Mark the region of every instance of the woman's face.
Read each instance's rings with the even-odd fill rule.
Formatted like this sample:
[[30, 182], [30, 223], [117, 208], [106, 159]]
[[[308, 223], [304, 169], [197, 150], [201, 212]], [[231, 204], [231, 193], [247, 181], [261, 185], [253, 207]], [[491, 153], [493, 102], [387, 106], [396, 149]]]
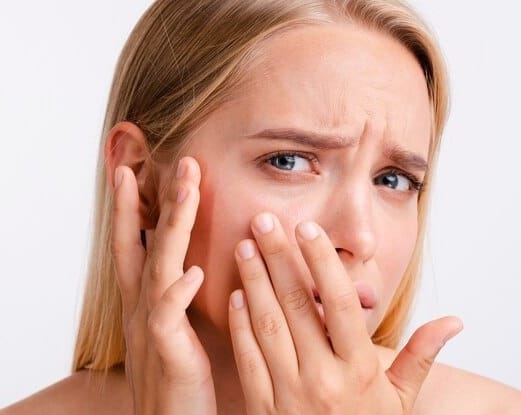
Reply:
[[[201, 202], [185, 266], [197, 264], [205, 271], [205, 281], [192, 306], [199, 315], [209, 319], [221, 330], [226, 330], [229, 293], [241, 286], [233, 251], [240, 240], [251, 237], [250, 222], [255, 215], [268, 210], [278, 217], [291, 242], [296, 246], [294, 228], [300, 221], [313, 220], [323, 227], [334, 245], [350, 277], [358, 284], [362, 281], [376, 294], [376, 305], [365, 314], [369, 335], [373, 334], [380, 323], [411, 258], [417, 238], [417, 193], [414, 180], [422, 181], [426, 173], [422, 161], [428, 159], [430, 131], [430, 107], [424, 75], [413, 55], [396, 41], [384, 35], [355, 26], [341, 25], [325, 25], [299, 28], [274, 37], [264, 44], [260, 54], [248, 71], [248, 82], [233, 99], [210, 116], [194, 134], [190, 145], [184, 153], [196, 157], [202, 169]], [[311, 289], [314, 284], [309, 275], [302, 275], [303, 284]]]

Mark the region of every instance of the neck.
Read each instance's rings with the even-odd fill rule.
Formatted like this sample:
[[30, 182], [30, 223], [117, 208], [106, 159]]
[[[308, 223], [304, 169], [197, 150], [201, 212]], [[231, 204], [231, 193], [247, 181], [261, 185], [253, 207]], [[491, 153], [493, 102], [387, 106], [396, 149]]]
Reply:
[[246, 413], [244, 404], [244, 400], [231, 343], [231, 339], [228, 332], [224, 333], [216, 327], [210, 322], [198, 316], [192, 312], [189, 316], [190, 321], [209, 357], [212, 367], [212, 372], [214, 383], [219, 414], [238, 415], [242, 415]]

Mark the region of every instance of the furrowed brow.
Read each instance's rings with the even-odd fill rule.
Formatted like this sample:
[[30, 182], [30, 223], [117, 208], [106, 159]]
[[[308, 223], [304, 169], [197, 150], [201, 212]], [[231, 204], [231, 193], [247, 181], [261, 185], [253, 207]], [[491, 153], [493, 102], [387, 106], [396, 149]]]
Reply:
[[[359, 144], [359, 139], [351, 137], [335, 135], [326, 135], [315, 132], [292, 128], [281, 128], [279, 129], [266, 129], [254, 134], [246, 136], [249, 138], [257, 138], [273, 140], [281, 140], [290, 141], [318, 149], [336, 149], [355, 146]], [[383, 155], [392, 162], [405, 169], [409, 169], [423, 172], [428, 169], [428, 162], [420, 155], [405, 149], [395, 143], [386, 143], [384, 146]]]
[[246, 136], [249, 138], [259, 138], [281, 140], [292, 141], [296, 143], [305, 145], [319, 149], [335, 149], [357, 145], [359, 141], [358, 139], [343, 136], [333, 135], [325, 135], [314, 132], [291, 128], [283, 128], [281, 129], [267, 129], [252, 135]]
[[403, 148], [397, 144], [391, 144], [387, 143], [384, 147], [384, 151], [383, 152], [384, 156], [394, 163], [406, 169], [410, 169], [424, 172], [424, 171], [428, 170], [428, 164], [426, 160], [420, 155], [407, 150]]

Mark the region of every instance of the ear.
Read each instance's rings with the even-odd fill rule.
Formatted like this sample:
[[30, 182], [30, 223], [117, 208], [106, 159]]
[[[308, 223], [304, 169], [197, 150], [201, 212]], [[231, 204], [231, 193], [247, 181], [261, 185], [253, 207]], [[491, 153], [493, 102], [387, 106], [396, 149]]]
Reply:
[[118, 166], [123, 165], [130, 167], [133, 171], [137, 181], [139, 196], [139, 209], [141, 221], [140, 223], [141, 229], [152, 229], [156, 226], [159, 213], [158, 204], [158, 194], [157, 189], [158, 179], [156, 176], [156, 171], [146, 143], [146, 136], [142, 130], [136, 125], [130, 122], [124, 121], [116, 124], [111, 130], [106, 138], [104, 148], [105, 167], [107, 171], [107, 176], [108, 184], [114, 192], [115, 174], [115, 170]]

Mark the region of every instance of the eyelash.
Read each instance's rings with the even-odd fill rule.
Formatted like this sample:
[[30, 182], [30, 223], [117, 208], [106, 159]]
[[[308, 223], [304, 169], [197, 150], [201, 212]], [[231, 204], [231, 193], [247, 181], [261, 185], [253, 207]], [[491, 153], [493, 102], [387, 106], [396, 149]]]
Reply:
[[423, 188], [424, 184], [418, 177], [411, 173], [392, 167], [388, 167], [389, 170], [385, 171], [379, 175], [379, 176], [387, 174], [392, 174], [404, 176], [406, 178], [411, 182], [412, 190], [419, 192], [421, 192], [422, 188]]
[[[278, 151], [273, 153], [268, 154], [258, 159], [259, 165], [262, 165], [277, 157], [294, 156], [302, 157], [312, 163], [315, 168], [318, 163], [318, 158], [314, 155], [309, 153], [305, 153], [296, 151]], [[286, 172], [282, 174], [287, 174]]]
[[[272, 159], [278, 157], [292, 156], [296, 156], [301, 157], [309, 161], [314, 165], [318, 164], [318, 159], [314, 154], [305, 153], [294, 151], [276, 151], [278, 152], [271, 153], [261, 157], [258, 161], [261, 166], [267, 163]], [[397, 168], [393, 167], [388, 167], [377, 177], [387, 174], [391, 174], [400, 175], [406, 178], [411, 182], [412, 190], [417, 192], [421, 192], [424, 184], [418, 177], [413, 174]], [[287, 174], [286, 172], [281, 174]]]

